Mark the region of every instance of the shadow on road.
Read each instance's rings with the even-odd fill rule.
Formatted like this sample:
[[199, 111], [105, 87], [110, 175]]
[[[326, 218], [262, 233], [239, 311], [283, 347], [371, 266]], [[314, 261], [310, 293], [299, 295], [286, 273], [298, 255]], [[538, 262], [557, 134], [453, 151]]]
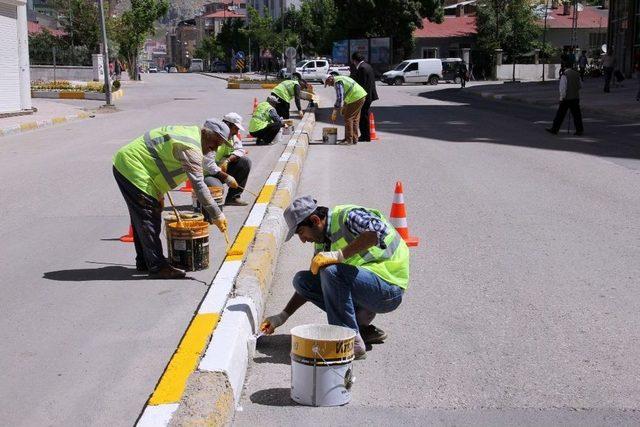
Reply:
[[291, 336], [287, 334], [288, 335], [281, 335], [263, 336], [258, 339], [255, 349], [263, 355], [254, 357], [253, 361], [259, 364], [266, 363], [290, 365], [290, 356], [289, 351], [291, 344]]
[[43, 273], [43, 278], [58, 281], [118, 281], [147, 279], [147, 274], [139, 272], [134, 268], [129, 268], [121, 266], [105, 266], [105, 267], [81, 269], [62, 270], [47, 272]]
[[270, 406], [277, 406], [281, 407], [288, 406], [300, 406], [291, 400], [290, 393], [291, 392], [290, 388], [272, 388], [270, 389], [261, 390], [254, 393], [250, 396], [250, 401], [256, 404]]

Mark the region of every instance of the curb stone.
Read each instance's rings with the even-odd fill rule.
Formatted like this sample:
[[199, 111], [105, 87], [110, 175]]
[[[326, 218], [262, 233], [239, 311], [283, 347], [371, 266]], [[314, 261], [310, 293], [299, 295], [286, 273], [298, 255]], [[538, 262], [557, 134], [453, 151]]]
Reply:
[[94, 115], [84, 112], [79, 113], [60, 117], [56, 117], [49, 119], [33, 121], [1, 128], [0, 129], [0, 137], [17, 134], [19, 133], [56, 125], [87, 118]]
[[272, 195], [260, 223], [256, 228], [254, 240], [248, 248], [244, 262], [241, 266], [221, 315], [220, 320], [195, 371], [189, 375], [179, 403], [154, 406], [147, 406], [138, 422], [138, 426], [156, 426], [229, 425], [233, 417], [242, 393], [249, 360], [254, 354], [256, 341], [255, 336], [264, 313], [266, 295], [271, 285], [280, 247], [284, 241], [287, 228], [282, 213], [295, 194], [315, 122], [315, 114], [308, 110], [291, 137], [272, 174], [274, 187]]

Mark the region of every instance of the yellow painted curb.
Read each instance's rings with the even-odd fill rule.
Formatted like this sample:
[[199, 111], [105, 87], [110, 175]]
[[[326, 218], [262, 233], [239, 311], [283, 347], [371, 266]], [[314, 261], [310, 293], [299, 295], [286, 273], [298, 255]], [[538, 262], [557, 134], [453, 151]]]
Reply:
[[240, 89], [240, 85], [237, 83], [233, 83], [229, 82], [227, 88], [230, 89]]
[[61, 91], [60, 93], [59, 91], [59, 99], [85, 99], [85, 95], [84, 92], [65, 91]]
[[270, 83], [266, 84], [261, 84], [261, 87], [264, 89], [272, 89], [274, 88], [279, 84], [275, 83]]
[[[67, 121], [66, 117], [55, 117], [57, 118], [53, 118], [52, 121], [53, 124], [59, 124], [63, 123]], [[78, 115], [79, 117], [84, 118], [79, 115]]]
[[37, 123], [38, 122], [28, 122], [26, 123], [20, 124], [20, 127], [21, 131], [25, 131], [37, 129], [38, 128]]
[[208, 340], [218, 323], [220, 316], [218, 313], [209, 313], [207, 314], [199, 314], [194, 317], [185, 334], [177, 350], [171, 359], [154, 392], [149, 401], [149, 405], [155, 405], [179, 402], [190, 374], [194, 371], [202, 352], [207, 344]]
[[230, 254], [238, 254], [236, 255], [227, 255], [226, 260], [231, 261], [242, 261], [247, 250], [249, 246], [252, 242], [255, 236], [257, 227], [253, 226], [243, 226], [240, 230], [232, 246], [229, 251]]

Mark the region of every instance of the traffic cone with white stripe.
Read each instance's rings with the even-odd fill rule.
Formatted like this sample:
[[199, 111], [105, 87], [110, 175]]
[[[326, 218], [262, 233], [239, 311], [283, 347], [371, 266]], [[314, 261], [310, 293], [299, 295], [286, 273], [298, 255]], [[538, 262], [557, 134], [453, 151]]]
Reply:
[[187, 178], [186, 185], [179, 190], [182, 192], [190, 192], [194, 189], [193, 188], [191, 184], [191, 181], [188, 179]]
[[371, 142], [372, 141], [380, 139], [377, 137], [375, 125], [375, 121], [374, 116], [372, 112], [370, 112], [369, 115], [370, 138]]
[[134, 241], [133, 230], [132, 226], [130, 223], [129, 231], [127, 235], [124, 235], [119, 238], [119, 239], [121, 242], [130, 243]]
[[412, 247], [418, 246], [419, 242], [419, 238], [410, 236], [407, 221], [406, 209], [404, 204], [403, 189], [402, 183], [399, 180], [396, 184], [394, 196], [390, 216], [390, 221], [407, 245], [407, 246]]

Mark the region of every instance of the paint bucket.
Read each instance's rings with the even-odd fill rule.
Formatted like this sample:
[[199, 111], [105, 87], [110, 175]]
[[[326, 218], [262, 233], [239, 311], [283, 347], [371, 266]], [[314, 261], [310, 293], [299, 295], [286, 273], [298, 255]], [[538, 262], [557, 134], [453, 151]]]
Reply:
[[354, 379], [352, 368], [352, 362], [354, 358], [354, 348], [355, 332], [348, 328], [331, 325], [312, 325], [295, 326], [291, 331], [292, 342], [291, 359], [291, 399], [300, 404], [310, 406], [337, 406], [347, 404], [351, 398], [351, 388]]
[[181, 223], [175, 222], [168, 224], [168, 237], [169, 259], [171, 265], [177, 268], [183, 269], [187, 271], [194, 271], [207, 269], [209, 265], [209, 223], [201, 220], [186, 220]]
[[337, 144], [337, 128], [335, 127], [325, 127], [322, 131], [322, 139], [324, 144], [328, 144], [333, 145]]
[[[208, 188], [212, 197], [213, 197], [219, 207], [222, 208], [224, 205], [224, 187], [220, 186], [209, 186]], [[192, 202], [192, 206], [199, 211], [202, 209], [196, 195], [195, 191], [191, 191]]]
[[291, 119], [287, 119], [283, 122], [289, 126], [285, 128], [284, 126], [282, 129], [282, 134], [285, 135], [290, 135], [294, 132], [295, 128], [294, 125], [294, 121]]
[[[167, 247], [169, 248], [171, 245], [171, 238], [169, 232], [169, 224], [174, 223], [172, 222], [177, 222], [177, 218], [174, 212], [169, 212], [164, 217], [164, 224], [167, 241]], [[201, 213], [193, 212], [179, 212], [180, 218], [182, 221], [189, 220], [196, 220], [203, 221], [204, 217]]]

